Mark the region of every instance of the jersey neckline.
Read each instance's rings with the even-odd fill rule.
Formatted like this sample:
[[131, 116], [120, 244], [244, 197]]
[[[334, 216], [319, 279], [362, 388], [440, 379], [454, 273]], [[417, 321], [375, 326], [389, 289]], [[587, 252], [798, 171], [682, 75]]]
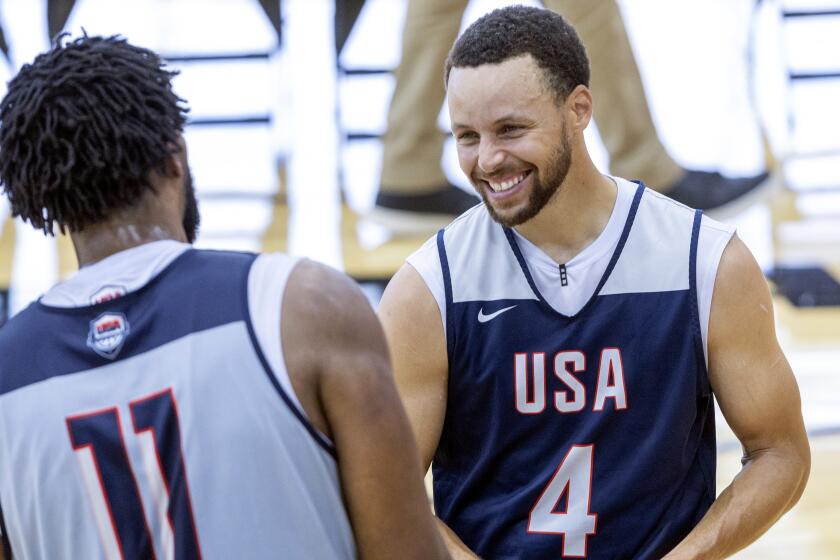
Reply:
[[593, 241], [565, 263], [558, 263], [540, 248], [514, 229], [512, 231], [517, 240], [517, 244], [530, 266], [550, 272], [555, 272], [560, 264], [564, 265], [567, 270], [584, 269], [603, 257], [616, 247], [627, 217], [637, 185], [621, 178], [606, 176], [612, 180], [616, 187], [616, 198], [607, 223], [603, 229]]
[[89, 313], [101, 309], [107, 309], [115, 304], [115, 302], [124, 302], [133, 301], [171, 273], [177, 264], [196, 251], [193, 247], [188, 247], [170, 261], [167, 265], [148, 280], [145, 284], [134, 290], [128, 292], [118, 298], [87, 305], [69, 307], [52, 305], [43, 303], [42, 298], [37, 299], [34, 303], [38, 308], [46, 312], [72, 315]]
[[639, 180], [622, 232], [609, 263], [594, 291], [580, 310], [572, 315], [566, 315], [557, 310], [550, 305], [539, 290], [534, 280], [529, 267], [517, 242], [516, 236], [512, 229], [503, 226], [504, 234], [531, 289], [537, 297], [541, 305], [551, 313], [563, 319], [573, 320], [585, 313], [597, 297], [611, 274], [623, 250], [633, 224], [645, 187], [643, 183]]

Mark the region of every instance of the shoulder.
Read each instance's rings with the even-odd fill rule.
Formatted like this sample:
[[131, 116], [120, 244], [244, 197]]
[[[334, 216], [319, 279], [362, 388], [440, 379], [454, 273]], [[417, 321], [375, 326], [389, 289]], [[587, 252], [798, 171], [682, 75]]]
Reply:
[[[425, 342], [442, 340], [445, 330], [445, 297], [443, 293], [442, 281], [430, 284], [419, 271], [410, 264], [406, 264], [392, 277], [383, 294], [377, 311], [393, 351], [400, 341], [410, 347], [424, 346]], [[394, 358], [400, 358], [399, 352], [395, 352]]]
[[355, 353], [370, 351], [377, 353], [384, 348], [380, 326], [367, 299], [356, 282], [343, 273], [323, 264], [304, 259], [298, 262], [291, 272], [283, 299], [283, 340], [294, 337], [300, 344], [297, 349], [304, 350], [314, 362], [321, 363], [348, 352]]
[[194, 266], [197, 265], [210, 267], [229, 266], [233, 264], [237, 264], [248, 265], [261, 255], [257, 253], [241, 251], [235, 251], [208, 249], [194, 249], [184, 252], [182, 259]]
[[[407, 265], [402, 267], [389, 283], [389, 288], [393, 283], [396, 287], [406, 282], [405, 277], [415, 272], [430, 291], [439, 304], [445, 304], [445, 291], [442, 266], [438, 247], [437, 234], [429, 239], [416, 251], [406, 259]], [[408, 285], [406, 289], [412, 289]], [[413, 282], [408, 280], [409, 285]]]
[[733, 236], [736, 230], [734, 226], [717, 221], [704, 213], [702, 216], [699, 235], [701, 244], [712, 242], [719, 243], [724, 239], [724, 245]]
[[[633, 228], [643, 230], [651, 236], [655, 238], [672, 240], [682, 245], [692, 235], [697, 211], [658, 192], [646, 189], [636, 217], [638, 224]], [[702, 258], [705, 253], [711, 253], [717, 262], [723, 248], [735, 232], [735, 227], [716, 221], [703, 213], [700, 223], [698, 234], [698, 254]]]
[[20, 333], [32, 324], [37, 313], [38, 301], [33, 301], [25, 308], [18, 313], [9, 318], [7, 322], [0, 328], [0, 344], [7, 344], [18, 337]]
[[714, 283], [714, 291], [712, 299], [709, 326], [709, 346], [710, 356], [717, 349], [728, 347], [739, 341], [747, 341], [764, 337], [763, 330], [768, 338], [774, 329], [773, 314], [773, 306], [768, 284], [761, 269], [750, 251], [740, 238], [736, 235], [729, 240], [722, 254]]
[[716, 275], [722, 255], [730, 242], [735, 236], [736, 230], [734, 226], [721, 223], [703, 214], [698, 235], [698, 252], [697, 256], [698, 280], [699, 284], [712, 283], [708, 280]]
[[438, 234], [435, 234], [426, 240], [421, 247], [416, 250], [407, 257], [406, 261], [419, 271], [431, 268], [440, 268], [438, 248]]
[[[693, 222], [696, 210], [652, 189], [646, 188], [640, 205], [640, 209], [645, 207], [646, 213], [658, 214], [671, 217], [672, 219], [684, 222]], [[709, 233], [711, 235], [730, 235], [734, 232], [735, 228], [717, 221], [703, 213], [701, 224], [701, 231]]]
[[11, 318], [0, 330], [0, 395], [29, 384], [42, 378], [39, 362], [43, 357], [54, 357], [56, 349], [45, 345], [45, 341], [50, 338], [48, 333], [64, 330], [66, 325], [51, 322], [46, 314], [40, 311], [38, 302], [34, 302]]
[[266, 290], [270, 290], [278, 286], [282, 287], [293, 270], [301, 261], [299, 257], [294, 257], [284, 253], [265, 253], [257, 255], [251, 265], [249, 275], [249, 294], [259, 294]]
[[493, 222], [483, 205], [479, 204], [457, 218], [445, 228], [431, 237], [417, 250], [406, 259], [408, 266], [404, 266], [394, 277], [389, 284], [389, 299], [396, 295], [407, 294], [409, 298], [419, 294], [431, 294], [437, 305], [441, 318], [444, 314], [446, 299], [444, 273], [444, 262], [449, 269], [456, 268], [472, 254], [473, 260], [479, 255], [485, 255], [489, 239], [501, 236], [501, 228]]
[[[436, 288], [439, 283], [442, 292], [442, 280], [436, 281], [428, 279], [423, 270], [417, 267], [412, 261], [408, 261], [397, 272], [389, 282], [383, 294], [380, 306], [380, 315], [385, 311], [392, 311], [401, 312], [405, 310], [411, 310], [415, 305], [422, 304], [431, 299], [439, 300]], [[438, 271], [440, 271], [440, 266], [438, 262]]]
[[450, 239], [455, 239], [468, 234], [477, 229], [483, 229], [491, 226], [495, 223], [490, 216], [483, 203], [480, 203], [459, 216], [444, 228], [444, 237], [447, 241]]
[[639, 207], [639, 212], [649, 213], [684, 222], [694, 220], [695, 209], [689, 207], [667, 196], [666, 194], [660, 193], [649, 188], [645, 188]]
[[[737, 235], [733, 235], [726, 244], [721, 256], [715, 286], [715, 301], [725, 302], [732, 299], [731, 303], [742, 302], [744, 297], [754, 301], [756, 296], [766, 294], [769, 300], [769, 287], [761, 269], [749, 249]], [[729, 293], [731, 297], [724, 297]]]
[[695, 210], [669, 198], [661, 193], [645, 188], [635, 209], [631, 208], [628, 220], [632, 220], [632, 227], [629, 233], [628, 241], [631, 247], [635, 245], [648, 246], [652, 244], [659, 249], [668, 246], [675, 248], [687, 247], [691, 238], [695, 216]]
[[285, 300], [295, 308], [306, 308], [308, 316], [313, 319], [352, 320], [358, 311], [370, 309], [370, 305], [357, 283], [343, 273], [326, 265], [302, 258], [291, 272]]
[[19, 342], [34, 334], [31, 332], [39, 321], [33, 316], [36, 314], [35, 307], [37, 303], [33, 302], [26, 308], [10, 318], [0, 330], [0, 352], [4, 357], [3, 362], [16, 347]]

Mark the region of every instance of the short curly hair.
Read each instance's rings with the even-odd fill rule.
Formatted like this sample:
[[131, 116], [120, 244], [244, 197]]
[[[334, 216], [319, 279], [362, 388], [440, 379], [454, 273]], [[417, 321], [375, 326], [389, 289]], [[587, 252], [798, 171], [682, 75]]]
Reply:
[[154, 169], [163, 172], [167, 156], [179, 151], [178, 142], [186, 122], [185, 102], [173, 92], [171, 81], [176, 72], [166, 70], [160, 57], [152, 51], [131, 45], [119, 36], [103, 37], [86, 35], [63, 44], [64, 36], [59, 36], [52, 49], [25, 65], [9, 84], [7, 93], [0, 105], [0, 183], [10, 202], [13, 214], [51, 235], [55, 224], [62, 231], [77, 231], [106, 219], [115, 211], [134, 205], [147, 190], [154, 190], [149, 175]]
[[573, 27], [560, 15], [550, 10], [523, 6], [512, 6], [494, 10], [472, 23], [455, 42], [446, 60], [444, 80], [447, 84], [451, 69], [459, 67], [475, 67], [486, 64], [497, 64], [519, 56], [530, 54], [541, 69], [558, 102], [564, 101], [574, 88], [580, 85], [589, 86], [590, 73], [588, 59], [583, 45]]

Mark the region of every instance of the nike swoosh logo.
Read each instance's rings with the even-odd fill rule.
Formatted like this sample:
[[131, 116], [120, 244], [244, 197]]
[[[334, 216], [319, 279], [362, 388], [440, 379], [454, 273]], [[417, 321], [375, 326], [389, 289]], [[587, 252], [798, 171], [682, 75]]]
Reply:
[[500, 315], [505, 312], [517, 306], [515, 305], [509, 307], [501, 309], [490, 314], [486, 316], [483, 312], [483, 308], [480, 309], [478, 315], [478, 320], [481, 324], [489, 321]]

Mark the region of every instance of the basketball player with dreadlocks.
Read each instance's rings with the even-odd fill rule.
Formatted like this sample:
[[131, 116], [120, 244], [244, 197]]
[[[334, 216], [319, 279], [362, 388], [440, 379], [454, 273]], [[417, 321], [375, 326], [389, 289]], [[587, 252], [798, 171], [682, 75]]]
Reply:
[[278, 254], [259, 255], [191, 249], [200, 222], [182, 137], [186, 110], [170, 86], [173, 75], [155, 53], [130, 45], [123, 38], [84, 37], [55, 46], [19, 71], [0, 106], [0, 180], [15, 214], [48, 234], [69, 231], [81, 268], [73, 277], [57, 285], [0, 329], [0, 501], [5, 558], [268, 558], [439, 558], [445, 556], [428, 507], [410, 427], [395, 390], [382, 330], [360, 290], [344, 276], [324, 266]]

